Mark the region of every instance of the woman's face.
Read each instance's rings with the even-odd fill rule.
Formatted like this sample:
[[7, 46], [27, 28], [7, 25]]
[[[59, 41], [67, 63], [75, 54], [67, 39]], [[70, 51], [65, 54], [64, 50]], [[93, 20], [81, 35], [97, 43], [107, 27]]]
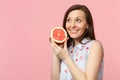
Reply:
[[68, 16], [66, 22], [66, 29], [71, 38], [75, 39], [79, 39], [84, 32], [87, 27], [88, 29], [88, 27], [85, 17], [85, 13], [81, 10], [74, 10], [72, 11], [68, 14]]

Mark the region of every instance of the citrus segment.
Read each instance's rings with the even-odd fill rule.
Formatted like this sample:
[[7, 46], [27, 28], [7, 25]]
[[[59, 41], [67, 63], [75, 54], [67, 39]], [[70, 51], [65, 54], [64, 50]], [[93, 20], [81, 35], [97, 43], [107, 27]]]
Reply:
[[51, 31], [50, 35], [51, 39], [57, 43], [63, 43], [67, 38], [67, 34], [65, 30], [63, 29], [65, 28], [59, 27], [54, 27]]

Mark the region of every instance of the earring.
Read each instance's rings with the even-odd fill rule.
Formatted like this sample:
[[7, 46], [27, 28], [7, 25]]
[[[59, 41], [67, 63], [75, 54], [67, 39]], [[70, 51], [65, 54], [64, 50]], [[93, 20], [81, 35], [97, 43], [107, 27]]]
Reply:
[[88, 26], [85, 28], [88, 29]]

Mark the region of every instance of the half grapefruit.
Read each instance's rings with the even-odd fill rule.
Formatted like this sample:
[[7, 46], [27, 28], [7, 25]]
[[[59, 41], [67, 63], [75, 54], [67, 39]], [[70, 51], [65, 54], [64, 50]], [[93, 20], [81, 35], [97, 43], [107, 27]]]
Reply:
[[56, 27], [52, 28], [52, 29], [50, 33], [50, 36], [53, 41], [57, 43], [63, 43], [67, 38], [67, 33], [63, 27]]

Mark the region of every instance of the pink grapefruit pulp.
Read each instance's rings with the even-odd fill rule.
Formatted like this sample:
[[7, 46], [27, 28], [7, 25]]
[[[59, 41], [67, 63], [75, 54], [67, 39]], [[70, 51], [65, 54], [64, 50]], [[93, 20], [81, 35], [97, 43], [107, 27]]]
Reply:
[[67, 38], [67, 33], [63, 27], [56, 27], [52, 28], [52, 29], [50, 33], [50, 36], [53, 41], [57, 43], [63, 43]]

